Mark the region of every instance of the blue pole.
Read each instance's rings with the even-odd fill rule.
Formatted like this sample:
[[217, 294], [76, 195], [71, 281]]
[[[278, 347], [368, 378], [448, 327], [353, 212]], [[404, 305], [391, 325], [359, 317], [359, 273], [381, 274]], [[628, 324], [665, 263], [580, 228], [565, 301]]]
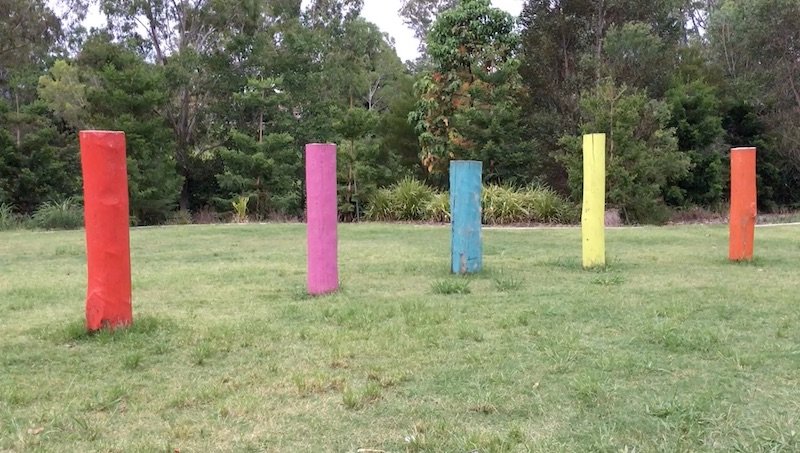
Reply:
[[479, 273], [482, 266], [481, 217], [482, 161], [450, 161], [450, 191], [451, 221], [451, 272], [459, 274]]

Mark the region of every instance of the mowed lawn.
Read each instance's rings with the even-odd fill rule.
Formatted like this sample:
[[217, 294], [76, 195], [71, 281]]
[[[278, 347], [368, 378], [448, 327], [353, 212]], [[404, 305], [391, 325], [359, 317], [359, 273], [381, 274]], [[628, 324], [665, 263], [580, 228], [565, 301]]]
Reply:
[[726, 226], [611, 229], [607, 234], [609, 265], [603, 272], [580, 269], [580, 229], [484, 230], [484, 273], [467, 279], [449, 275], [449, 227], [366, 224], [340, 226], [340, 293], [315, 299], [305, 296], [305, 228], [304, 224], [192, 226], [136, 229], [131, 232], [135, 325], [130, 330], [87, 336], [83, 330], [86, 269], [83, 232], [0, 232], [0, 451], [256, 451], [517, 452], [800, 451], [800, 226], [758, 228], [754, 264], [728, 263]]

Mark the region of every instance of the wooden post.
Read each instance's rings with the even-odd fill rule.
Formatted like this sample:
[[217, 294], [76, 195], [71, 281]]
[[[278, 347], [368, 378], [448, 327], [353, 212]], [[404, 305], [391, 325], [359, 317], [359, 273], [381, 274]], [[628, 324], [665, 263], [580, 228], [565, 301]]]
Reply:
[[731, 191], [729, 225], [729, 259], [733, 261], [749, 261], [753, 259], [754, 243], [754, 233], [757, 215], [756, 159], [756, 147], [731, 149]]
[[307, 227], [307, 281], [309, 294], [318, 295], [335, 292], [338, 288], [337, 225], [338, 221], [336, 159], [336, 144], [308, 144], [305, 149], [306, 161]]
[[128, 325], [132, 323], [131, 271], [129, 235], [129, 204], [127, 180], [125, 135], [121, 132], [95, 131], [80, 131], [79, 136], [84, 195], [85, 228], [87, 252], [88, 278], [86, 305], [86, 327], [91, 331]]
[[480, 272], [482, 265], [481, 216], [482, 161], [450, 161], [450, 204], [452, 212], [451, 221], [451, 272], [459, 274], [467, 274]]
[[604, 223], [605, 213], [605, 134], [583, 135], [583, 168], [584, 172], [583, 187], [582, 232], [582, 263], [584, 268], [602, 267], [606, 265], [605, 248], [605, 227]]

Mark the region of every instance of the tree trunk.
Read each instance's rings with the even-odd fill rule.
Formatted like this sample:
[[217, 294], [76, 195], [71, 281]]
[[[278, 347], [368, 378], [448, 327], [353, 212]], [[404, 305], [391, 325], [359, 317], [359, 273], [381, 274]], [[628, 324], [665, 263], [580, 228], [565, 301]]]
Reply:
[[180, 195], [179, 202], [179, 206], [180, 210], [188, 211], [190, 208], [190, 193], [189, 182], [188, 178], [184, 174], [184, 178]]
[[605, 4], [605, 0], [600, 0], [598, 4], [596, 28], [595, 34], [596, 44], [595, 54], [596, 60], [596, 81], [599, 81], [601, 77], [601, 63], [603, 47], [603, 43], [605, 24], [605, 17], [606, 11]]
[[19, 98], [18, 94], [15, 89], [16, 115], [17, 113], [16, 124], [16, 143], [18, 148], [21, 144], [21, 132], [19, 124], [20, 114]]
[[263, 141], [263, 137], [264, 123], [263, 118], [264, 114], [262, 110], [259, 113], [259, 130], [258, 143], [262, 143]]

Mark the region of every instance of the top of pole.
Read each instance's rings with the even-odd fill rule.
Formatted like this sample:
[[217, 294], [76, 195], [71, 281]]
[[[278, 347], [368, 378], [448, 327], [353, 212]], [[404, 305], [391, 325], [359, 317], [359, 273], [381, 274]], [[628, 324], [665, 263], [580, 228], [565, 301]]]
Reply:
[[124, 134], [124, 132], [122, 131], [100, 130], [82, 130], [81, 129], [80, 134]]
[[749, 151], [753, 151], [757, 149], [754, 147], [737, 147], [731, 149], [731, 152], [742, 151], [748, 152]]

